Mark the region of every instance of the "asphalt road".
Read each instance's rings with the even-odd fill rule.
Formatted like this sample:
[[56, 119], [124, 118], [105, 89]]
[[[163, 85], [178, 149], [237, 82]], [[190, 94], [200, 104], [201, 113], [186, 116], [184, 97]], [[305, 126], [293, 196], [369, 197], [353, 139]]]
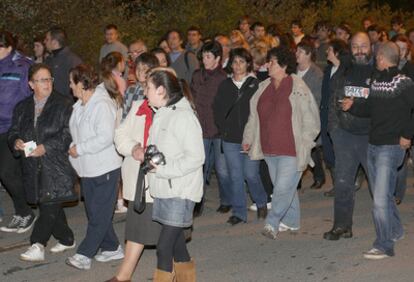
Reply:
[[[305, 190], [300, 192], [301, 211], [302, 215], [301, 228], [297, 233], [281, 233], [277, 240], [270, 240], [259, 234], [264, 224], [255, 220], [256, 214], [250, 211], [248, 224], [242, 224], [232, 227], [225, 223], [229, 215], [218, 214], [214, 211], [218, 207], [217, 188], [215, 180], [208, 188], [205, 213], [195, 220], [192, 241], [188, 243], [189, 250], [196, 263], [198, 281], [345, 281], [377, 282], [386, 281], [414, 281], [414, 190], [412, 186], [414, 180], [410, 172], [407, 195], [400, 207], [401, 215], [405, 230], [405, 238], [396, 244], [396, 256], [379, 261], [366, 260], [362, 256], [362, 252], [370, 249], [375, 236], [371, 213], [371, 201], [366, 184], [356, 195], [356, 202], [354, 216], [354, 238], [335, 241], [322, 240], [322, 234], [331, 228], [333, 199], [324, 197], [322, 193], [330, 188], [329, 182], [320, 190]], [[45, 261], [41, 263], [32, 263], [20, 261], [19, 254], [25, 251], [28, 245], [30, 233], [22, 234], [6, 233], [0, 232], [0, 282], [11, 281], [15, 282], [26, 281], [103, 281], [112, 277], [119, 265], [120, 261], [105, 263], [93, 262], [91, 270], [81, 271], [67, 266], [64, 262], [67, 256], [74, 254], [75, 250], [55, 255], [47, 252]], [[75, 233], [76, 240], [80, 242], [84, 236], [86, 228], [86, 219], [83, 203], [66, 208], [69, 223]], [[139, 263], [132, 281], [151, 281], [154, 268], [156, 264], [156, 254], [154, 249], [146, 249]], [[5, 192], [0, 192], [1, 202], [6, 213], [2, 224], [8, 221], [12, 213], [12, 205], [9, 196]], [[114, 215], [114, 224], [119, 238], [123, 241], [124, 235], [125, 215]], [[311, 184], [311, 176], [308, 172], [303, 182], [303, 188]], [[53, 246], [56, 241], [52, 237], [47, 248]]]

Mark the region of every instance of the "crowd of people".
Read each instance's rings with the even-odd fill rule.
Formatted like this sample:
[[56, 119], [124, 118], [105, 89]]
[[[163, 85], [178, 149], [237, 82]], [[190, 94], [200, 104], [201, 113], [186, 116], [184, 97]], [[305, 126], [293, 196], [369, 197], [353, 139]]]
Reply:
[[[414, 28], [406, 31], [401, 17], [393, 17], [389, 32], [369, 17], [363, 19], [360, 30], [353, 32], [346, 21], [334, 27], [327, 21], [316, 22], [311, 34], [305, 34], [300, 20], [292, 20], [290, 32], [283, 31], [275, 24], [251, 23], [249, 16], [244, 16], [230, 33], [204, 38], [199, 27], [190, 26], [185, 39], [179, 30], [172, 29], [162, 37], [156, 47], [150, 50], [144, 40], [136, 39], [127, 47], [120, 41], [117, 25], [111, 24], [104, 28], [105, 43], [99, 52], [98, 69], [86, 64], [69, 48], [65, 31], [59, 27], [51, 27], [44, 36], [36, 37], [33, 43], [34, 55], [31, 59], [16, 48], [15, 39], [8, 31], [0, 31], [0, 181], [10, 194], [14, 208], [14, 216], [0, 231], [23, 233], [33, 228], [29, 247], [19, 258], [25, 261], [44, 261], [47, 242], [52, 235], [59, 242], [49, 250], [57, 254], [76, 247], [76, 241], [65, 215], [64, 204], [80, 199], [74, 184], [79, 183], [87, 218], [86, 235], [66, 263], [78, 269], [89, 270], [93, 259], [102, 262], [124, 259], [115, 276], [108, 281], [130, 281], [145, 246], [156, 245], [157, 263], [153, 281], [196, 281], [195, 263], [185, 245], [190, 236], [194, 217], [202, 216], [206, 189], [215, 170], [220, 201], [217, 213], [231, 213], [226, 223], [231, 226], [248, 222], [248, 210], [257, 211], [257, 219], [264, 224], [261, 235], [277, 241], [279, 232], [299, 230], [301, 221], [298, 189], [302, 189], [301, 178], [304, 171], [310, 170], [313, 176], [312, 189], [320, 189], [326, 182], [325, 167], [329, 172], [334, 186], [323, 195], [334, 198], [333, 227], [322, 235], [326, 241], [352, 237], [353, 211], [356, 192], [365, 174], [369, 185], [376, 236], [373, 246], [363, 254], [366, 259], [381, 259], [394, 256], [394, 245], [404, 234], [397, 206], [402, 202], [406, 188], [407, 164], [414, 131], [412, 112], [414, 105]], [[113, 212], [126, 212], [125, 251], [112, 225]], [[248, 194], [254, 204], [248, 207]], [[0, 203], [0, 219], [3, 214]]]

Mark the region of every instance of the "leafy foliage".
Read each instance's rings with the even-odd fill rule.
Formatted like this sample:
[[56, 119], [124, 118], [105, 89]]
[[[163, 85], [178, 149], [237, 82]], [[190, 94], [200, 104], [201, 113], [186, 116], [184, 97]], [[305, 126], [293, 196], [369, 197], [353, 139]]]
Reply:
[[103, 43], [103, 27], [109, 23], [117, 24], [121, 33], [123, 42], [128, 43], [137, 38], [142, 38], [147, 41], [150, 46], [154, 46], [159, 39], [168, 29], [177, 28], [184, 31], [191, 25], [198, 25], [203, 31], [205, 37], [212, 36], [217, 33], [227, 33], [234, 28], [239, 17], [246, 14], [267, 24], [272, 23], [278, 23], [283, 29], [288, 30], [291, 20], [296, 19], [301, 19], [306, 32], [310, 32], [315, 22], [320, 19], [327, 19], [333, 24], [338, 24], [343, 21], [347, 21], [356, 32], [361, 26], [361, 19], [367, 15], [373, 16], [379, 24], [389, 27], [390, 18], [397, 13], [407, 19], [406, 26], [414, 27], [414, 18], [412, 13], [398, 11], [393, 13], [388, 5], [379, 6], [372, 8], [372, 3], [368, 0], [338, 0], [328, 1], [284, 0], [220, 0], [179, 0], [175, 1], [161, 0], [21, 0], [1, 0], [0, 5], [0, 27], [20, 35], [26, 42], [31, 43], [34, 35], [43, 34], [51, 25], [60, 25], [66, 30], [69, 36], [71, 48], [81, 56], [85, 61], [95, 64], [98, 59], [99, 48]]

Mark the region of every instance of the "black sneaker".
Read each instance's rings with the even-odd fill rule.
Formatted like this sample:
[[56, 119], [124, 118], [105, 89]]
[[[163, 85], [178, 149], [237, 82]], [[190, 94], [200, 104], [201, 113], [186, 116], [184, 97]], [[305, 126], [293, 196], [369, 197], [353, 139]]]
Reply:
[[8, 225], [6, 226], [1, 227], [0, 230], [4, 232], [17, 232], [19, 228], [21, 223], [22, 217], [18, 215], [14, 215]]
[[16, 232], [19, 234], [27, 232], [30, 228], [31, 229], [35, 222], [37, 218], [35, 215], [27, 215], [29, 216], [22, 217], [19, 228], [18, 229]]

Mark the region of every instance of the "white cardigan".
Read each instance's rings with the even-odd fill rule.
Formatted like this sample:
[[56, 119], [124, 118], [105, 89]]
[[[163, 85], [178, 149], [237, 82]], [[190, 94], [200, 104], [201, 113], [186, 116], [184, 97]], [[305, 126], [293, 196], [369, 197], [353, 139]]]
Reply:
[[78, 100], [73, 107], [73, 111], [70, 119], [69, 126], [73, 141], [71, 146], [76, 145], [77, 152], [79, 156], [76, 158], [69, 157], [70, 162], [80, 177], [96, 177], [121, 167], [122, 159], [117, 153], [113, 142], [117, 115], [117, 106], [113, 99], [110, 98], [108, 93], [102, 83], [98, 85], [89, 101], [83, 106], [82, 101]]
[[[134, 101], [126, 118], [116, 130], [114, 139], [116, 147], [119, 153], [125, 157], [123, 161], [121, 170], [123, 183], [123, 198], [132, 202], [135, 199], [136, 183], [141, 162], [136, 160], [131, 155], [133, 147], [140, 142], [143, 147], [144, 143], [144, 132], [146, 116], [144, 115], [140, 116], [136, 115], [139, 108], [142, 104], [144, 100]], [[146, 202], [153, 202], [153, 200], [148, 189], [146, 192]], [[146, 177], [146, 184], [148, 184], [148, 180]]]
[[177, 197], [183, 199], [188, 199], [195, 202], [200, 202], [203, 192], [203, 173], [202, 168], [205, 158], [201, 126], [196, 116], [187, 99], [183, 98], [173, 106], [160, 108], [155, 115], [149, 134], [148, 144], [155, 144], [161, 152], [165, 155], [166, 161], [166, 165], [159, 165], [155, 172], [148, 174], [150, 194], [155, 198], [172, 198]]

